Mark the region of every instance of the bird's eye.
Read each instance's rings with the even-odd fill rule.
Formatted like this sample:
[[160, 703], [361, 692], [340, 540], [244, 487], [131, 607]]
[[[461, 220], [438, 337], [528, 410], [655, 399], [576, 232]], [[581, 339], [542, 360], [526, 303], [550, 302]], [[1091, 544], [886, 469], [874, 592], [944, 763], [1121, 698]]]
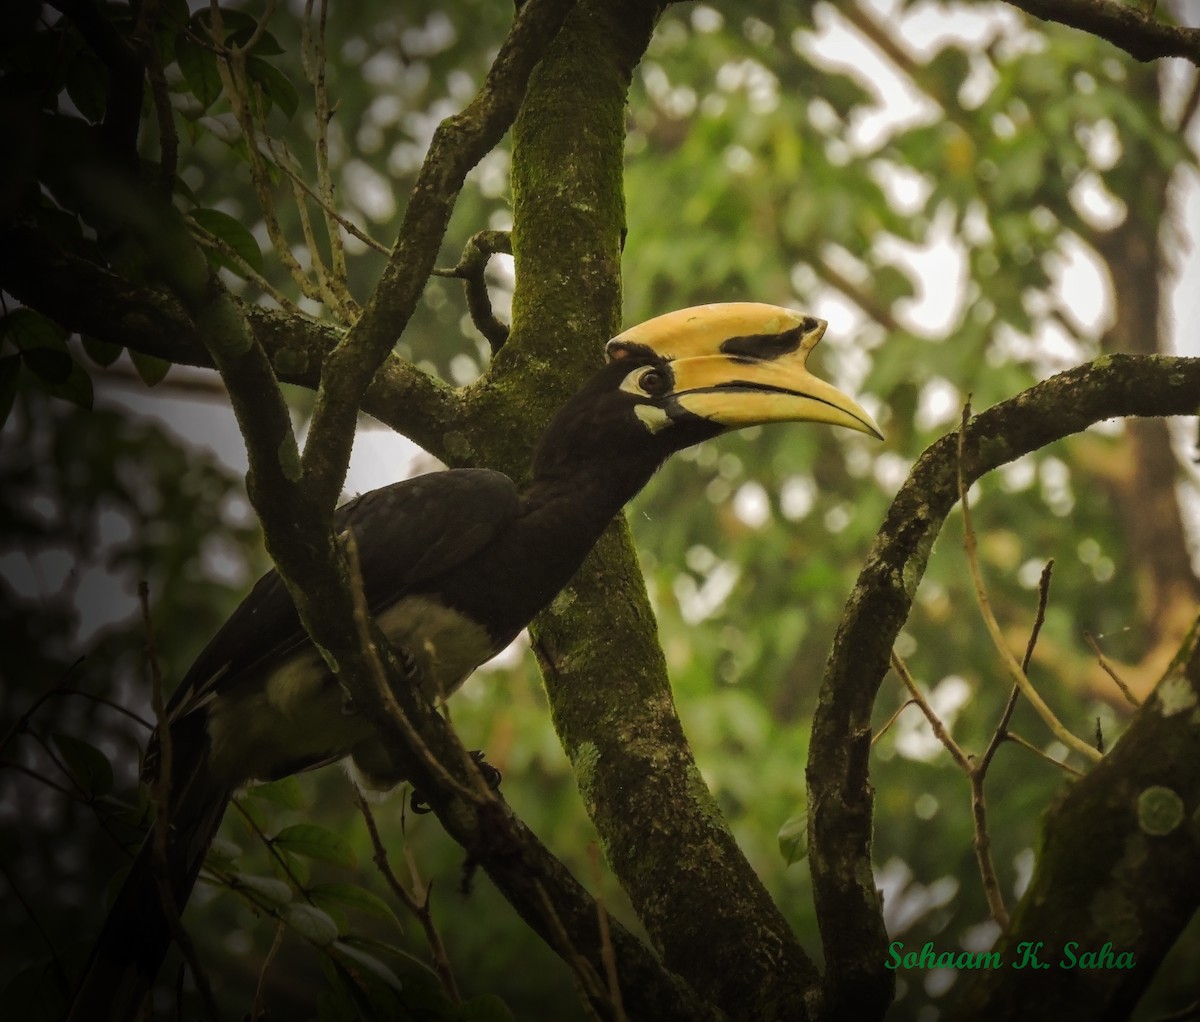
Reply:
[[640, 389], [649, 396], [658, 396], [665, 392], [670, 384], [666, 373], [656, 368], [649, 368], [639, 376], [638, 382]]

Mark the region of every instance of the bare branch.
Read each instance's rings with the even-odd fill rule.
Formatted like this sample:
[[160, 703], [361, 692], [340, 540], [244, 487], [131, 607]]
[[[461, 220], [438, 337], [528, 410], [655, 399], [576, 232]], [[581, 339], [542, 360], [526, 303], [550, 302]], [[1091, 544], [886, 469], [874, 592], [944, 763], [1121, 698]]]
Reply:
[[[429, 947], [434, 969], [444, 992], [456, 1004], [462, 1001], [444, 943], [432, 917], [430, 905], [431, 886], [426, 888], [423, 897], [418, 898], [403, 885], [391, 867], [387, 851], [368, 803], [361, 793], [356, 793], [355, 803], [364, 819], [373, 849], [373, 861], [390, 888], [403, 905], [419, 922]], [[406, 853], [412, 866], [411, 856], [406, 844]], [[418, 882], [414, 873], [414, 885]]]
[[1101, 758], [1100, 753], [1066, 728], [1033, 686], [1008, 647], [991, 607], [978, 562], [975, 535], [970, 516], [970, 503], [963, 470], [963, 451], [971, 414], [969, 400], [963, 407], [962, 423], [958, 436], [958, 481], [959, 497], [963, 512], [964, 544], [971, 576], [982, 618], [1004, 670], [1041, 717], [1056, 738], [1070, 749], [1094, 763]]
[[[1010, 962], [1020, 942], [1053, 936], [1078, 942], [1077, 948], [1100, 948], [1106, 940], [1136, 968], [1094, 969], [1085, 983], [1056, 983], [1015, 970], [979, 970], [945, 1015], [952, 1020], [1018, 1017], [1034, 996], [1045, 1018], [1130, 1018], [1162, 959], [1200, 907], [1200, 877], [1194, 867], [1200, 853], [1200, 835], [1188, 821], [1200, 795], [1200, 759], [1194, 755], [1197, 728], [1190, 714], [1178, 708], [1195, 706], [1200, 698], [1200, 630], [1194, 628], [1153, 696], [1147, 699], [1115, 746], [1086, 776], [1066, 786], [1040, 836], [1037, 869], [996, 951]], [[1118, 906], [1120, 912], [1096, 911], [1096, 906]], [[1049, 944], [1046, 951], [1056, 956], [1064, 946]]]
[[904, 660], [893, 650], [891, 654], [891, 664], [911, 695], [912, 701], [916, 703], [930, 724], [935, 736], [951, 755], [957, 765], [970, 776], [973, 768], [969, 757], [951, 736], [943, 723], [916, 684]]
[[1171, 25], [1156, 18], [1154, 14], [1115, 0], [1006, 0], [1012, 5], [1040, 19], [1065, 25], [1103, 38], [1140, 61], [1146, 62], [1165, 57], [1183, 57], [1200, 67], [1200, 29]]
[[507, 231], [486, 230], [476, 233], [468, 242], [457, 264], [452, 268], [433, 269], [433, 275], [463, 279], [470, 316], [474, 324], [488, 341], [493, 355], [503, 346], [509, 335], [509, 327], [494, 316], [485, 280], [485, 272], [491, 256], [499, 253], [512, 255], [511, 238]]
[[1102, 652], [1096, 640], [1090, 633], [1085, 631], [1084, 635], [1085, 639], [1095, 655], [1099, 665], [1114, 683], [1129, 704], [1136, 709], [1142, 705], [1130, 689], [1127, 683], [1122, 679]]
[[[896, 636], [906, 620], [935, 538], [957, 498], [957, 433], [942, 438], [923, 453], [893, 502], [842, 617], [825, 672], [809, 751], [810, 863], [826, 961], [825, 1002], [830, 1012], [848, 1017], [880, 1014], [891, 1001], [892, 975], [877, 964], [886, 959], [887, 937], [880, 904], [871, 876], [872, 797], [868, 773], [872, 710]], [[1113, 354], [1058, 375], [974, 417], [970, 424], [963, 452], [963, 477], [967, 485], [990, 470], [1112, 416], [1193, 415], [1200, 397], [1200, 359]]]

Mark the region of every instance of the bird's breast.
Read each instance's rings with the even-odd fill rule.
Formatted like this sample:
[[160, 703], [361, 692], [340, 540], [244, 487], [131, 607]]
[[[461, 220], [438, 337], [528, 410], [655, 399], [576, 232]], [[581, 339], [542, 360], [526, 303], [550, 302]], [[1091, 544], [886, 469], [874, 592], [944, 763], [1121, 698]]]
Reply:
[[430, 698], [444, 698], [457, 689], [475, 668], [499, 652], [499, 647], [486, 628], [466, 615], [429, 596], [410, 596], [375, 615], [377, 622], [391, 644], [414, 660], [419, 682]]

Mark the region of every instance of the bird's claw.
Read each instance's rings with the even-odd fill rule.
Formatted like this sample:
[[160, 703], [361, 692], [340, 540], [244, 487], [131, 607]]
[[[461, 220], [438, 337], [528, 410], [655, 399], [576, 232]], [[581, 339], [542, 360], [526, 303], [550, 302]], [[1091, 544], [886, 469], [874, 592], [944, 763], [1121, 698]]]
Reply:
[[395, 649], [398, 660], [403, 673], [406, 678], [411, 679], [417, 675], [418, 671], [418, 664], [416, 656], [406, 648], [398, 645]]
[[[485, 761], [485, 753], [481, 750], [474, 750], [469, 753], [481, 773], [485, 782], [490, 790], [497, 790], [502, 780], [502, 774], [500, 770]], [[418, 790], [414, 789], [411, 794], [409, 803], [411, 811], [415, 814], [422, 815], [431, 813], [431, 807]]]

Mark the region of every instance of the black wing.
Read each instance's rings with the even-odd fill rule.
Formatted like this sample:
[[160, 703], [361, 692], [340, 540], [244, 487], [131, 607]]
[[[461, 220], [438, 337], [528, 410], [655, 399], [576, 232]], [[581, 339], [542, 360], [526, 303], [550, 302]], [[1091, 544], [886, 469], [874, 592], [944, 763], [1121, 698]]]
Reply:
[[[519, 498], [515, 484], [504, 474], [484, 469], [459, 469], [428, 474], [373, 490], [343, 505], [334, 515], [337, 531], [352, 530], [356, 538], [367, 605], [373, 614], [411, 592], [429, 587], [440, 575], [456, 567], [484, 548], [516, 516]], [[278, 574], [273, 570], [262, 577], [194, 661], [171, 700], [168, 713], [173, 720], [203, 706], [216, 688], [224, 689], [265, 672], [309, 641], [290, 596]]]

